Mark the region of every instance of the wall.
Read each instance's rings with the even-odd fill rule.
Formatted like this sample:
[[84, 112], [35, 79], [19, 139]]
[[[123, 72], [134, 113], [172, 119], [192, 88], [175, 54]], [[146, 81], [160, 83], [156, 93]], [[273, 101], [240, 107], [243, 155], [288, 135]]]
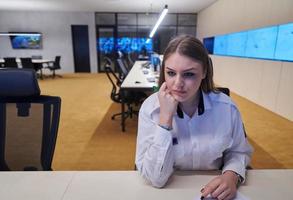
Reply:
[[71, 31], [71, 25], [88, 25], [89, 29], [90, 55], [91, 72], [97, 72], [97, 63], [96, 44], [95, 21], [94, 12], [66, 12], [24, 11], [0, 11], [0, 32], [18, 31], [29, 32], [41, 32], [43, 37], [43, 48], [39, 50], [16, 50], [11, 47], [9, 36], [0, 36], [0, 57], [12, 56], [17, 57], [25, 57], [33, 55], [42, 55], [44, 59], [54, 59], [56, 55], [61, 55], [61, 72], [74, 72], [74, 64]]
[[[215, 74], [215, 81], [217, 84], [229, 87], [232, 91], [270, 110], [292, 121], [293, 121], [293, 62], [283, 62], [264, 60], [241, 58], [232, 57], [212, 56]], [[289, 23], [293, 21], [293, 0], [256, 0], [220, 0], [198, 13], [197, 37], [201, 39], [206, 37], [240, 31], [273, 25]]]

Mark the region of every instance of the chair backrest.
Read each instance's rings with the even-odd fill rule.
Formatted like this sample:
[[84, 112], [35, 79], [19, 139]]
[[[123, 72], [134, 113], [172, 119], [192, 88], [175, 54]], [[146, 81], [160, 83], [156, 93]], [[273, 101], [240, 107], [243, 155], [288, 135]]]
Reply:
[[0, 72], [0, 170], [3, 171], [17, 170], [15, 171], [47, 170], [51, 170], [51, 165], [54, 153], [58, 129], [60, 114], [61, 101], [60, 97], [41, 95], [37, 80], [35, 71], [31, 69], [1, 69]]
[[128, 53], [127, 56], [127, 61], [129, 65], [129, 66], [133, 66], [135, 61], [133, 59], [131, 56], [131, 53]]
[[32, 62], [32, 58], [28, 57], [26, 58], [20, 58], [22, 67], [25, 68], [30, 69], [34, 69], [34, 64]]
[[57, 69], [61, 69], [60, 63], [61, 57], [62, 56], [56, 56], [55, 59], [54, 64], [54, 68]]
[[121, 103], [121, 97], [119, 91], [120, 93], [120, 86], [122, 81], [121, 81], [112, 69], [106, 62], [104, 67], [106, 74], [112, 85], [112, 89], [111, 92], [110, 97], [114, 102]]
[[128, 72], [128, 70], [126, 66], [125, 65], [125, 64], [121, 58], [118, 58], [117, 60], [118, 68], [121, 75], [122, 73], [122, 78], [125, 78], [127, 76]]
[[217, 87], [216, 89], [221, 92], [227, 95], [228, 96], [230, 96], [230, 92], [229, 88], [223, 87]]
[[119, 49], [117, 52], [117, 58], [121, 58], [121, 60], [124, 56], [124, 55]]
[[14, 57], [4, 57], [4, 67], [9, 68], [18, 68], [18, 63], [17, 65], [16, 58]]

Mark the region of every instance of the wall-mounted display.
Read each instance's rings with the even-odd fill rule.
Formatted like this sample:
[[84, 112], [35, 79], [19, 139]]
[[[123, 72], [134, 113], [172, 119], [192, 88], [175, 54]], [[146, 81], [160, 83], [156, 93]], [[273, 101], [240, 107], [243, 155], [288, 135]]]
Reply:
[[42, 35], [39, 33], [35, 33], [29, 32], [31, 33], [17, 32], [12, 32], [14, 33], [9, 33], [9, 35], [11, 43], [13, 49], [41, 49], [42, 47]]
[[293, 23], [281, 25], [266, 27], [234, 33], [233, 33], [206, 38], [205, 37], [203, 41], [210, 54], [226, 56], [232, 56], [252, 58], [285, 61], [293, 61]]

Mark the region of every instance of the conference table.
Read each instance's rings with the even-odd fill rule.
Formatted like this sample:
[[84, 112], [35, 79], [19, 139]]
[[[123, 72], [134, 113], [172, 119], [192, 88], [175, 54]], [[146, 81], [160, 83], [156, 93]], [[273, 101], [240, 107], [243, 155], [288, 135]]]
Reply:
[[[42, 64], [46, 63], [55, 62], [53, 60], [43, 59], [32, 59], [32, 63], [37, 64]], [[0, 58], [0, 62], [1, 64], [4, 63], [4, 59]], [[16, 60], [17, 63], [21, 63], [20, 59], [18, 57]]]
[[[154, 69], [151, 64], [147, 61], [136, 61], [131, 69], [123, 81], [121, 85], [121, 89], [124, 90], [130, 90], [147, 92], [148, 91], [150, 92], [155, 90], [155, 89], [158, 85], [159, 75], [159, 71], [154, 71]], [[125, 103], [121, 102], [121, 110], [122, 114], [121, 119], [121, 124], [122, 130], [124, 133], [125, 129], [125, 122], [126, 118], [125, 113]]]
[[[200, 196], [200, 189], [210, 180], [220, 173], [219, 171], [176, 171], [165, 187], [160, 189], [155, 188], [151, 186], [141, 177], [137, 171], [53, 171], [51, 172], [0, 172], [0, 199], [7, 200], [91, 200], [95, 199], [100, 200], [172, 200], [198, 200]], [[292, 200], [293, 194], [293, 170], [248, 170], [246, 182], [238, 190], [238, 196], [237, 200], [243, 199], [250, 200]]]
[[[43, 69], [43, 64], [48, 64], [54, 62], [54, 60], [42, 59], [32, 59], [32, 63], [37, 65], [38, 67], [40, 66], [42, 66], [35, 71], [37, 71], [39, 69], [40, 71], [40, 77], [41, 79], [43, 78], [42, 67]], [[0, 68], [3, 64], [4, 66], [4, 59], [0, 58]], [[16, 60], [17, 63], [21, 63], [21, 61], [18, 57]]]

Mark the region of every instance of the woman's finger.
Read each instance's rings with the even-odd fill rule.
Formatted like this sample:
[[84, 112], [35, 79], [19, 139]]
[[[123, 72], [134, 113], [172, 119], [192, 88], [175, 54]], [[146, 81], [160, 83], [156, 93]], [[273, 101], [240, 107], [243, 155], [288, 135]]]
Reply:
[[159, 90], [159, 92], [162, 92], [166, 90], [167, 86], [166, 87], [166, 82], [164, 82], [161, 86]]
[[227, 199], [227, 197], [231, 194], [228, 188], [227, 190], [224, 190], [221, 194], [220, 193], [217, 197], [218, 200], [222, 200]]
[[213, 198], [214, 197], [217, 197], [224, 192], [224, 191], [228, 189], [224, 184], [220, 184], [212, 193]]

